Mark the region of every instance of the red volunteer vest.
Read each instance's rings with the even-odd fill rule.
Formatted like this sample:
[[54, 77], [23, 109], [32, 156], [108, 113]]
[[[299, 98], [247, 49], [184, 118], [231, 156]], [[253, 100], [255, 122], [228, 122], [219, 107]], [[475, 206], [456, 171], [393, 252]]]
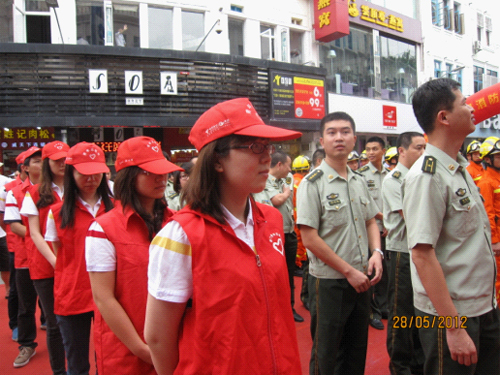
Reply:
[[281, 374], [286, 375], [301, 374], [301, 368], [294, 321], [290, 301], [290, 289], [283, 245], [284, 239], [282, 217], [278, 210], [269, 206], [256, 203], [252, 201], [254, 228], [254, 240], [258, 255], [244, 242], [238, 239], [229, 224], [221, 225], [211, 217], [185, 207], [172, 218], [182, 226], [191, 244], [193, 281], [192, 307], [186, 308], [179, 342], [179, 361], [175, 375], [200, 374]]
[[[10, 225], [6, 225], [6, 230], [5, 230], [7, 237], [7, 241], [8, 251], [11, 252], [15, 252], [15, 250], [19, 247], [24, 245], [23, 239], [19, 236], [13, 233], [10, 227]], [[16, 179], [4, 185], [4, 188], [6, 192], [23, 183], [23, 181], [18, 178], [16, 178]]]
[[[30, 273], [31, 279], [35, 280], [40, 279], [50, 278], [54, 277], [54, 269], [51, 265], [41, 253], [31, 239], [29, 224], [27, 228], [26, 237], [30, 237], [30, 241], [26, 241], [27, 252], [28, 256]], [[52, 205], [39, 209], [39, 216], [40, 230], [43, 237], [46, 230], [46, 225], [48, 213]], [[28, 191], [33, 201], [36, 205], [40, 198], [39, 189], [40, 184], [29, 187]], [[56, 192], [53, 193], [55, 199], [54, 204], [62, 201]]]
[[[124, 213], [120, 201], [115, 201], [115, 208], [96, 220], [103, 229], [104, 233], [92, 232], [93, 236], [105, 237], [114, 245], [116, 252], [116, 273], [115, 294], [116, 298], [124, 309], [142, 340], [144, 341], [144, 328], [146, 305], [148, 292], [147, 288], [148, 280], [147, 276], [150, 240], [148, 236], [148, 231], [142, 218], [127, 206]], [[118, 374], [157, 374], [152, 364], [146, 363], [136, 356], [119, 340], [106, 323], [96, 307], [94, 325], [94, 342], [96, 353], [96, 361], [99, 375]], [[173, 215], [173, 211], [167, 208], [164, 213], [163, 224]]]
[[[28, 238], [27, 232], [24, 238], [17, 236], [22, 242], [19, 246], [14, 249], [15, 253], [14, 264], [16, 269], [25, 268], [29, 268], [29, 264], [27, 252], [26, 242]], [[16, 200], [19, 211], [21, 210], [22, 205], [26, 192], [32, 186], [29, 178], [26, 178], [24, 182], [20, 185], [18, 185], [12, 189], [13, 196]], [[23, 225], [27, 228], [29, 225], [28, 220], [25, 216], [21, 216], [21, 220]]]
[[[85, 238], [90, 224], [95, 220], [92, 215], [77, 199], [75, 210], [75, 215], [74, 226], [61, 229], [61, 219], [59, 215], [62, 207], [63, 201], [51, 206], [61, 247], [58, 250], [54, 278], [54, 310], [55, 314], [64, 316], [80, 314], [94, 310], [94, 305], [89, 277], [86, 269], [85, 254]], [[105, 207], [102, 203], [97, 213], [97, 217], [105, 213]]]

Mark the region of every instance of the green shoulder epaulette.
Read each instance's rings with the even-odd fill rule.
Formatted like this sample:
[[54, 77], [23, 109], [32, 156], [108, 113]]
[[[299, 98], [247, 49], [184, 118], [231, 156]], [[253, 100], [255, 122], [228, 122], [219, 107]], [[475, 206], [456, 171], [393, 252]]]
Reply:
[[369, 166], [367, 165], [364, 166], [358, 169], [358, 172], [364, 172], [368, 170], [369, 170]]
[[362, 174], [358, 172], [358, 170], [354, 171], [352, 171], [353, 173], [363, 177], [363, 178], [366, 177]]
[[384, 168], [386, 172], [390, 172], [392, 171], [388, 168], [384, 167]]
[[422, 171], [426, 172], [427, 173], [434, 174], [436, 170], [436, 161], [435, 157], [431, 156], [426, 156], [424, 159], [422, 166]]
[[309, 174], [306, 178], [308, 181], [313, 182], [320, 178], [324, 173], [321, 169], [317, 169], [315, 170]]
[[172, 199], [179, 195], [179, 194], [180, 193], [175, 192], [171, 193], [168, 197], [170, 199]]
[[401, 177], [401, 173], [400, 171], [396, 171], [392, 174], [392, 178], [393, 177], [397, 179], [399, 179]]

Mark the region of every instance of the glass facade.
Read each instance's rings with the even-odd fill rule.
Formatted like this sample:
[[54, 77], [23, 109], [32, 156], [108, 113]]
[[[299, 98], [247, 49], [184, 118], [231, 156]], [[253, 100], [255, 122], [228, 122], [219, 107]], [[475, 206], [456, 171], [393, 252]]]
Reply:
[[[204, 14], [195, 12], [186, 11], [182, 11], [182, 49], [184, 50], [195, 51], [203, 39], [205, 34], [204, 27]], [[205, 44], [200, 46], [199, 51], [205, 51]]]
[[173, 49], [173, 9], [161, 8], [149, 6], [148, 11], [148, 23], [149, 45], [150, 48], [167, 49]]
[[350, 35], [320, 46], [320, 61], [322, 66], [327, 69], [327, 90], [335, 93], [388, 100], [409, 103], [409, 98], [417, 86], [416, 63], [416, 49], [415, 45], [396, 40], [387, 36], [379, 35], [371, 30], [366, 30], [350, 27]]

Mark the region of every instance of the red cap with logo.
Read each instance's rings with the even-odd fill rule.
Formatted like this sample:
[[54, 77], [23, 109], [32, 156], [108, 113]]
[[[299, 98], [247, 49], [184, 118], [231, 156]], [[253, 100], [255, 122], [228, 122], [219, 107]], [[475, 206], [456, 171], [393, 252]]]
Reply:
[[168, 161], [163, 154], [160, 146], [156, 140], [150, 137], [142, 136], [131, 138], [121, 143], [117, 152], [117, 156], [115, 164], [115, 168], [117, 172], [127, 167], [136, 166], [146, 171], [156, 174], [165, 174], [177, 171], [182, 171], [183, 169]]
[[262, 138], [267, 138], [276, 141], [283, 141], [298, 138], [303, 134], [299, 132], [266, 125], [258, 114], [248, 98], [239, 98], [226, 101], [218, 104], [212, 107], [200, 116], [191, 130], [189, 140], [196, 148], [199, 151], [207, 144], [217, 139], [234, 134]]
[[67, 144], [60, 141], [55, 141], [48, 143], [43, 147], [42, 152], [42, 159], [48, 158], [52, 160], [58, 160], [63, 158], [66, 157], [68, 152], [70, 148]]
[[33, 146], [28, 149], [29, 150], [24, 151], [23, 159], [23, 163], [28, 158], [29, 158], [36, 153], [41, 151], [41, 149], [39, 147]]
[[87, 175], [110, 172], [106, 164], [104, 152], [100, 147], [93, 143], [81, 142], [70, 148], [67, 154], [65, 163], [69, 165], [73, 165], [78, 172], [84, 175]]

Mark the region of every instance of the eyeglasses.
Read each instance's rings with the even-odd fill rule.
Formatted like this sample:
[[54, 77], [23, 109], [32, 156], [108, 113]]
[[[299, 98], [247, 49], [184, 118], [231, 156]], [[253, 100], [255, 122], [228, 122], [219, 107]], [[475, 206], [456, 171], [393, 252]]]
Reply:
[[261, 154], [265, 151], [267, 150], [269, 154], [273, 154], [275, 152], [275, 148], [274, 145], [268, 144], [264, 144], [256, 142], [249, 145], [237, 146], [230, 147], [232, 148], [230, 149], [249, 149], [255, 154]]

